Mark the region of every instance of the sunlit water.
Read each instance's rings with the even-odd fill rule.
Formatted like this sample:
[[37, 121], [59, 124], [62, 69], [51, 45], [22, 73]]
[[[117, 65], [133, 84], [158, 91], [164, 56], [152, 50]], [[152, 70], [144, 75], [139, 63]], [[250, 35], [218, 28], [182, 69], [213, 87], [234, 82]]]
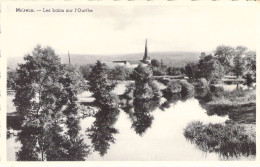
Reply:
[[[150, 113], [154, 118], [150, 127], [141, 135], [137, 134], [132, 127], [132, 121], [127, 113], [121, 109], [116, 122], [113, 127], [117, 129], [119, 133], [112, 135], [115, 139], [115, 143], [110, 143], [110, 147], [104, 156], [100, 156], [99, 153], [92, 149], [91, 153], [85, 160], [154, 160], [152, 161], [161, 160], [210, 160], [208, 161], [217, 160], [223, 160], [217, 153], [206, 153], [196, 148], [196, 145], [190, 143], [183, 135], [184, 129], [191, 121], [200, 121], [204, 123], [223, 123], [228, 120], [228, 116], [222, 117], [214, 115], [209, 117], [206, 113], [206, 110], [201, 107], [197, 99], [193, 98], [185, 101], [179, 101], [163, 111], [157, 107], [155, 110]], [[11, 137], [7, 139], [7, 156], [9, 161], [16, 160], [15, 154], [19, 150], [21, 146], [20, 142], [15, 140], [17, 136], [11, 135]], [[82, 134], [85, 136], [85, 140], [87, 144], [91, 145], [91, 141], [86, 134], [86, 129], [90, 127], [95, 120], [95, 117], [88, 117], [81, 121]], [[85, 92], [79, 95], [79, 101], [94, 101], [90, 97], [92, 93]], [[116, 88], [115, 92], [118, 94], [123, 94], [125, 87], [123, 85]], [[12, 103], [13, 95], [8, 95], [8, 104], [13, 110]], [[253, 158], [247, 157], [240, 157], [239, 159], [251, 160]], [[161, 101], [165, 100], [163, 97]]]

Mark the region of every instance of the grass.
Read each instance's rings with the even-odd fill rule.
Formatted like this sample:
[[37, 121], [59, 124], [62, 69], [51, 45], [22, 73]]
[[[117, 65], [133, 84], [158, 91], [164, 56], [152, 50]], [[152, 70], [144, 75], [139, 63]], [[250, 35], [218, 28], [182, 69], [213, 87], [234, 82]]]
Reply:
[[237, 157], [241, 155], [248, 156], [252, 155], [256, 155], [256, 142], [255, 135], [247, 133], [243, 126], [236, 125], [232, 124], [204, 124], [201, 122], [191, 122], [184, 130], [184, 135], [187, 139], [193, 143], [195, 143], [198, 148], [206, 152], [214, 152], [218, 153], [222, 156], [227, 158], [230, 157]]
[[234, 90], [236, 91], [228, 92], [223, 92], [219, 95], [217, 97], [213, 96], [212, 101], [209, 102], [205, 104], [205, 107], [209, 115], [213, 115], [216, 114], [220, 116], [223, 115], [229, 115], [230, 120], [236, 123], [251, 124], [255, 124], [256, 120], [256, 94], [255, 90]]
[[219, 97], [213, 97], [212, 101], [207, 104], [211, 105], [223, 105], [234, 106], [238, 106], [250, 103], [255, 103], [256, 101], [256, 94], [255, 90], [233, 90], [235, 91], [227, 92], [224, 91], [217, 96]]
[[256, 91], [255, 89], [251, 90], [236, 90], [229, 92], [223, 91], [219, 91], [210, 94], [210, 98], [207, 99], [210, 101], [205, 101], [200, 104], [207, 110], [207, 115], [217, 115], [221, 116], [228, 115], [230, 119], [224, 123], [226, 124], [204, 124], [201, 122], [192, 122], [185, 128], [184, 133], [185, 137], [190, 141], [195, 144], [200, 149], [207, 152], [215, 152], [219, 153], [222, 157], [237, 157], [241, 155], [248, 156], [256, 154], [256, 143], [255, 139], [256, 133]]

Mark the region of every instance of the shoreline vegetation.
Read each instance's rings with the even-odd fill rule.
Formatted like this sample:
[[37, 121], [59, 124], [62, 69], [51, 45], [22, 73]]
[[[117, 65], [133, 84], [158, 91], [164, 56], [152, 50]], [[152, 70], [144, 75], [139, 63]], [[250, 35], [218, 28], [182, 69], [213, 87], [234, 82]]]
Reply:
[[229, 119], [223, 124], [204, 124], [201, 122], [193, 122], [189, 124], [184, 130], [184, 135], [190, 142], [195, 144], [200, 149], [206, 152], [211, 152], [213, 151], [218, 153], [224, 157], [237, 157], [240, 155], [249, 156], [251, 155], [256, 156], [256, 94], [255, 89], [249, 90], [244, 90], [238, 89], [230, 92], [224, 91], [218, 92], [218, 94], [212, 95], [211, 100], [207, 102], [201, 100], [201, 106], [206, 109], [208, 115], [214, 115], [223, 116], [228, 115]]

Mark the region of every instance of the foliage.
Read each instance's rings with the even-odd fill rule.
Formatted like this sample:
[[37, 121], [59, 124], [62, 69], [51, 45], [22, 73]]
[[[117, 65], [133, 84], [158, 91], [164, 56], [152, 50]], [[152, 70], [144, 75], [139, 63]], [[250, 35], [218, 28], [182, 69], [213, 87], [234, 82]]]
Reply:
[[162, 92], [164, 92], [164, 96], [166, 97], [170, 97], [177, 93], [180, 93], [182, 89], [182, 85], [178, 82], [176, 81], [172, 81], [168, 84], [167, 88]]
[[89, 80], [89, 76], [91, 71], [91, 66], [89, 65], [82, 65], [79, 67], [79, 71], [80, 71], [82, 75], [85, 80]]
[[181, 92], [180, 92], [183, 98], [185, 98], [185, 99], [193, 96], [194, 94], [194, 86], [187, 81], [185, 80], [180, 80], [180, 82], [179, 82], [181, 86]]
[[251, 86], [253, 83], [254, 79], [253, 78], [253, 74], [251, 73], [247, 73], [246, 76], [246, 82], [248, 86]]
[[214, 56], [216, 56], [217, 59], [224, 68], [225, 72], [225, 74], [228, 74], [232, 69], [232, 58], [234, 57], [235, 53], [235, 52], [234, 48], [233, 48], [229, 46], [221, 45], [216, 48]]
[[160, 67], [160, 62], [156, 59], [152, 59], [151, 61], [151, 65], [154, 67]]
[[192, 122], [185, 128], [184, 132], [184, 136], [192, 142], [194, 142], [202, 151], [210, 152], [214, 151], [227, 158], [236, 156], [243, 155], [247, 156], [256, 154], [256, 145], [255, 136], [247, 134], [242, 126], [235, 125], [229, 124], [210, 124], [206, 125], [201, 122]]
[[[17, 111], [23, 120], [22, 129], [18, 136], [22, 144], [22, 148], [18, 153], [18, 160], [84, 160], [84, 158], [87, 154], [87, 150], [80, 150], [83, 152], [74, 152], [70, 155], [70, 159], [66, 156], [66, 152], [71, 152], [71, 148], [66, 148], [62, 145], [66, 143], [67, 137], [74, 140], [75, 136], [71, 136], [71, 134], [67, 134], [63, 128], [65, 118], [73, 114], [77, 115], [77, 107], [69, 106], [77, 101], [76, 94], [84, 89], [84, 83], [81, 82], [80, 75], [74, 68], [61, 64], [59, 57], [55, 54], [54, 50], [49, 47], [45, 48], [41, 48], [41, 46], [37, 46], [33, 51], [31, 55], [24, 56], [25, 64], [20, 64], [17, 70], [17, 78], [15, 81], [15, 90], [16, 92], [14, 102]], [[75, 145], [80, 144], [82, 149], [88, 147], [83, 143], [76, 143], [72, 141], [68, 145]], [[70, 131], [78, 134], [79, 129], [75, 128]], [[66, 124], [69, 126], [71, 120], [67, 120]], [[67, 107], [67, 112], [62, 111]], [[73, 123], [77, 125], [78, 121]], [[76, 156], [77, 155], [76, 159], [72, 158]]]
[[9, 89], [13, 89], [15, 85], [15, 81], [17, 78], [17, 72], [16, 71], [9, 68], [8, 67], [7, 74], [7, 88]]
[[195, 87], [201, 89], [207, 88], [208, 90], [209, 86], [208, 82], [205, 78], [201, 78], [197, 80], [195, 84]]
[[146, 67], [141, 64], [139, 64], [134, 70], [132, 74], [132, 78], [134, 79], [138, 86], [141, 83], [148, 83], [152, 81], [152, 75], [153, 77], [152, 71], [150, 67]]
[[165, 68], [157, 67], [153, 67], [152, 69], [154, 77], [155, 76], [161, 76], [166, 75], [167, 72], [166, 72]]
[[161, 59], [161, 63], [156, 59], [152, 59], [151, 61], [151, 65], [150, 65], [152, 69], [154, 77], [155, 76], [159, 76], [166, 75], [167, 73], [167, 67], [165, 66], [164, 65]]
[[245, 52], [247, 49], [247, 48], [242, 46], [238, 46], [237, 48], [236, 46], [235, 52], [235, 56], [233, 60], [234, 65], [233, 70], [232, 70], [237, 77], [243, 75], [243, 73], [245, 70], [245, 59], [246, 58], [242, 57], [245, 53]]
[[109, 70], [107, 66], [99, 61], [93, 66], [91, 70], [89, 82], [88, 81], [89, 90], [93, 93], [93, 97], [94, 97], [97, 104], [108, 104], [112, 103], [111, 93], [110, 93], [114, 88], [116, 85], [110, 80], [109, 79], [108, 70]]
[[251, 70], [255, 73], [256, 71], [256, 52], [254, 51], [250, 51], [246, 53], [246, 59], [245, 57], [246, 62], [246, 66], [248, 71], [252, 71]]
[[171, 67], [170, 66], [167, 70], [167, 74], [170, 75], [181, 75], [182, 73], [182, 72], [181, 68]]
[[198, 68], [197, 64], [193, 63], [188, 63], [185, 67], [185, 73], [189, 78], [193, 80], [193, 79], [197, 78]]
[[139, 64], [137, 68], [134, 69], [132, 78], [135, 80], [135, 84], [134, 97], [140, 99], [149, 99], [156, 98], [161, 95], [160, 91], [157, 87], [153, 82], [152, 75], [152, 71], [150, 67], [146, 67], [140, 64]]
[[120, 80], [118, 81], [130, 80], [130, 76], [132, 72], [133, 71], [129, 68], [127, 68], [123, 66], [116, 66], [116, 67], [110, 70], [110, 79], [113, 80]]
[[210, 83], [215, 83], [223, 77], [224, 77], [225, 72], [223, 67], [220, 62], [211, 55], [209, 55], [200, 59], [200, 60], [198, 64], [198, 74], [199, 78], [204, 78]]
[[242, 56], [237, 55], [234, 59], [234, 66], [233, 70], [234, 74], [238, 77], [237, 78], [242, 75], [243, 75], [243, 73], [245, 69], [245, 62], [243, 58], [242, 57]]
[[118, 106], [119, 102], [119, 99], [117, 95], [111, 93], [115, 86], [115, 85], [109, 78], [108, 68], [104, 63], [103, 65], [100, 61], [96, 61], [98, 62], [92, 68], [90, 75], [89, 86], [89, 90], [93, 93], [93, 97], [95, 97], [95, 100], [93, 104], [99, 111], [95, 115], [96, 120], [95, 121], [90, 128], [87, 129], [87, 134], [91, 140], [94, 150], [99, 152], [101, 156], [105, 155], [110, 146], [110, 143], [113, 143], [115, 140], [113, 134], [118, 133], [118, 130], [113, 127], [113, 125], [117, 119], [117, 115], [119, 114]]

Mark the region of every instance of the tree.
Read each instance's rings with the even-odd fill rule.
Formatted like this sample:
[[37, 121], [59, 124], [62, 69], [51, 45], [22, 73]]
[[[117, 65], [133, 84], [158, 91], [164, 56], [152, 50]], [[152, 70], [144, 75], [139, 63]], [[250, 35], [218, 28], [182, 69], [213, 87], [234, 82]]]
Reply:
[[160, 62], [156, 59], [152, 59], [151, 61], [151, 65], [154, 67], [160, 67]]
[[115, 86], [109, 79], [108, 70], [109, 70], [107, 66], [99, 61], [98, 61], [92, 68], [90, 75], [89, 86], [89, 90], [93, 93], [93, 97], [95, 97], [94, 105], [99, 111], [95, 115], [96, 120], [91, 127], [87, 129], [88, 135], [92, 143], [95, 150], [99, 152], [102, 157], [105, 153], [106, 155], [107, 150], [110, 146], [110, 143], [113, 143], [115, 139], [114, 140], [113, 134], [115, 134], [119, 131], [113, 127], [119, 113], [118, 107], [119, 101], [117, 95], [111, 93]]
[[224, 77], [225, 72], [224, 68], [218, 60], [211, 55], [208, 55], [203, 58], [200, 59], [197, 68], [198, 66], [198, 73], [197, 71], [198, 76], [196, 77], [201, 78], [206, 78], [209, 83], [213, 83], [217, 82], [223, 77]]
[[12, 89], [13, 89], [15, 85], [14, 86], [15, 82], [15, 81], [17, 77], [17, 72], [16, 71], [9, 68], [7, 70], [7, 88]]
[[110, 72], [110, 79], [115, 80], [121, 80], [119, 81], [129, 80], [130, 78], [130, 77], [132, 70], [123, 66], [117, 66], [111, 70], [110, 70], [109, 74]]
[[139, 64], [138, 67], [135, 68], [132, 75], [133, 75], [132, 77], [135, 81], [134, 97], [138, 99], [148, 99], [157, 98], [161, 96], [161, 93], [157, 86], [154, 84], [153, 80], [153, 76], [151, 68], [148, 65], [147, 67], [142, 65], [143, 64]]
[[238, 77], [237, 78], [242, 75], [243, 75], [243, 73], [245, 69], [245, 62], [244, 58], [240, 55], [237, 55], [234, 59], [234, 66], [233, 70], [234, 74]]
[[254, 51], [250, 51], [246, 53], [245, 62], [246, 60], [246, 67], [248, 71], [253, 71], [255, 74], [256, 70], [256, 52]]
[[195, 79], [198, 72], [198, 69], [197, 64], [193, 63], [188, 63], [185, 67], [185, 73], [189, 78], [194, 80]]
[[155, 76], [161, 76], [166, 75], [166, 72], [163, 68], [159, 67], [153, 67], [152, 69], [154, 77]]
[[106, 65], [106, 64], [99, 62], [101, 61], [96, 61], [98, 62], [93, 66], [91, 70], [90, 77], [88, 84], [89, 85], [89, 89], [93, 94], [93, 96], [95, 99], [96, 104], [100, 105], [111, 104], [113, 99], [112, 97], [111, 99], [111, 92], [114, 88], [116, 86], [109, 78], [109, 73], [108, 75], [109, 69]]
[[89, 76], [91, 71], [91, 66], [89, 65], [83, 65], [79, 67], [79, 69], [81, 73], [82, 74], [84, 79], [87, 80], [89, 80]]
[[235, 53], [235, 52], [234, 48], [233, 48], [229, 46], [221, 45], [217, 47], [215, 51], [215, 55], [217, 59], [223, 67], [224, 67], [225, 71], [226, 74], [230, 72], [231, 72], [232, 68], [232, 58], [234, 57]]
[[[55, 53], [53, 49], [49, 47], [44, 48], [38, 46], [33, 50], [32, 55], [26, 55], [24, 58], [25, 62], [24, 64], [20, 64], [17, 70], [17, 78], [15, 81], [15, 90], [16, 92], [14, 102], [17, 112], [21, 116], [23, 124], [22, 125], [21, 131], [18, 135], [22, 145], [21, 150], [17, 153], [18, 157], [18, 160], [75, 160], [70, 158], [75, 156], [79, 159], [83, 160], [86, 155], [87, 155], [86, 150], [80, 150], [83, 152], [74, 152], [74, 155], [71, 154], [69, 159], [65, 154], [76, 148], [68, 148], [64, 147], [67, 136], [71, 139], [74, 137], [69, 134], [69, 132], [64, 134], [63, 123], [66, 118], [76, 114], [77, 116], [77, 107], [71, 107], [70, 104], [76, 104], [77, 99], [76, 95], [84, 85], [79, 78], [79, 74], [75, 72], [73, 68], [68, 69], [66, 65], [61, 65], [60, 58]], [[83, 142], [80, 143], [71, 142], [76, 147], [78, 143], [82, 149], [87, 147]], [[78, 133], [78, 129], [71, 129], [71, 132]], [[69, 120], [65, 123], [69, 126]], [[76, 125], [78, 122], [74, 122]], [[66, 114], [64, 111], [65, 107]], [[81, 157], [77, 156], [80, 154]]]
[[243, 46], [238, 46], [237, 48], [236, 46], [235, 52], [235, 56], [233, 60], [233, 65], [234, 63], [233, 67], [234, 65], [233, 70], [234, 74], [238, 77], [238, 76], [243, 75], [245, 68], [245, 58], [242, 56], [246, 56], [245, 55], [247, 48]]

